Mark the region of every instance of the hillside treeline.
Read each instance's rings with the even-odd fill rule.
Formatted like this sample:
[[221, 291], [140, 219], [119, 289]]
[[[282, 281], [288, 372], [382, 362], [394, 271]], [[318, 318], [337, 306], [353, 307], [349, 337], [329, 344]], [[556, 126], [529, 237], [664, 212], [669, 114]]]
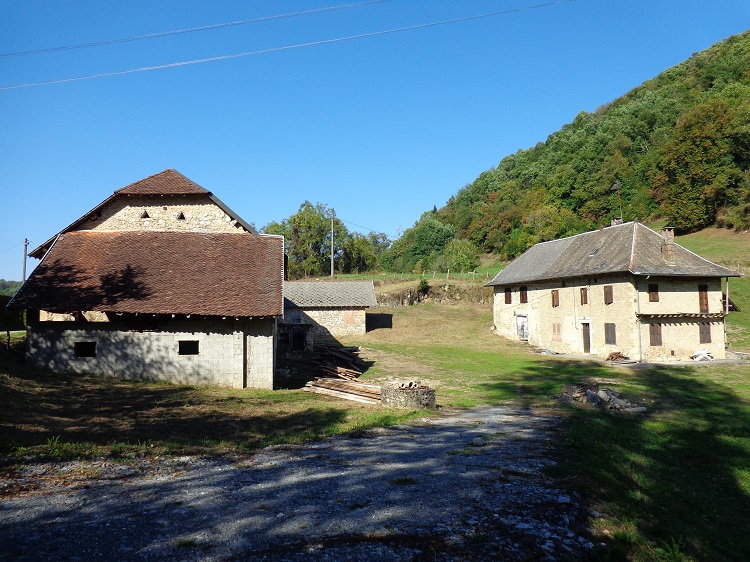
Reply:
[[505, 157], [497, 167], [481, 173], [475, 181], [459, 190], [443, 208], [427, 211], [394, 242], [381, 233], [351, 234], [327, 206], [305, 202], [291, 218], [265, 226], [264, 232], [285, 235], [290, 274], [295, 278], [330, 274], [330, 225], [334, 225], [334, 268], [339, 274], [377, 270], [400, 272], [469, 271], [477, 266], [480, 253], [495, 253], [505, 259], [513, 258], [537, 242], [568, 236], [608, 224], [615, 218], [646, 221], [663, 218], [682, 234], [712, 225], [743, 230], [750, 228], [750, 31], [723, 41], [677, 65], [593, 113], [581, 112], [574, 120], [532, 148]]
[[593, 113], [581, 112], [575, 120], [529, 150], [520, 151], [503, 159], [497, 167], [481, 174], [473, 183], [464, 187], [435, 215], [437, 219], [453, 228], [456, 237], [469, 240], [481, 250], [512, 258], [537, 242], [574, 234], [605, 224], [622, 213], [624, 220], [664, 218], [683, 233], [714, 225], [747, 230], [750, 226], [750, 31], [728, 39], [670, 69]]

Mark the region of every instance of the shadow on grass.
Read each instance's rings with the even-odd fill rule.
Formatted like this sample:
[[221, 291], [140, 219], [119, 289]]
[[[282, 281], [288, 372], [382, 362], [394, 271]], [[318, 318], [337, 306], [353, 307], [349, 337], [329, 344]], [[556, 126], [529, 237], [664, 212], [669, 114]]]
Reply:
[[164, 451], [189, 453], [214, 452], [222, 449], [249, 450], [272, 443], [302, 440], [330, 434], [347, 416], [346, 410], [327, 407], [310, 407], [301, 396], [264, 398], [264, 393], [250, 391], [228, 397], [219, 393], [209, 396], [206, 389], [155, 383], [138, 383], [84, 376], [40, 374], [25, 372], [12, 376], [0, 375], [0, 392], [4, 406], [0, 411], [0, 454], [11, 454], [21, 448], [32, 448], [51, 443], [79, 444], [79, 447], [54, 447], [60, 457], [95, 454], [94, 449], [115, 444], [137, 445], [141, 448], [154, 443]]
[[512, 380], [488, 385], [488, 391], [503, 395], [514, 392], [522, 402], [530, 403], [559, 393], [561, 385], [607, 380], [605, 385], [616, 388], [621, 384], [639, 395], [636, 400], [648, 399], [646, 415], [609, 414], [587, 407], [571, 407], [568, 414], [569, 438], [565, 462], [557, 469], [589, 497], [592, 509], [605, 510], [616, 519], [607, 523], [613, 542], [605, 558], [681, 560], [683, 554], [702, 560], [750, 560], [750, 538], [746, 530], [750, 517], [750, 403], [730, 386], [712, 381], [702, 367], [657, 367], [618, 371], [596, 363], [547, 360], [529, 366]]

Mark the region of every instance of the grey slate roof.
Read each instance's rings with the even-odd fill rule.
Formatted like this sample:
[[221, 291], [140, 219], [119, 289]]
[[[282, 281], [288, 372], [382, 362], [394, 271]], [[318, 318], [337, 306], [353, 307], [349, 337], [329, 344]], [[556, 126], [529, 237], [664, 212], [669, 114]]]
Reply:
[[679, 245], [674, 243], [674, 259], [668, 260], [662, 253], [662, 235], [635, 221], [588, 232], [562, 239], [536, 244], [502, 270], [485, 286], [500, 286], [615, 273], [630, 273], [636, 275], [695, 277], [740, 277], [739, 273], [710, 262]]
[[357, 308], [377, 306], [373, 281], [293, 281], [284, 283], [284, 308]]

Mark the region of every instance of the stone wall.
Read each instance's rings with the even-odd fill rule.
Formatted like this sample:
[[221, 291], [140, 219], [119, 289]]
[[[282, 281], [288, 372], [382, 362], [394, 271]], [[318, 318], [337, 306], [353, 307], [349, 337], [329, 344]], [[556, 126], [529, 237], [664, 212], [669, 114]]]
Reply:
[[270, 319], [250, 320], [173, 321], [163, 323], [155, 330], [127, 329], [111, 322], [85, 326], [66, 322], [49, 322], [30, 327], [27, 334], [27, 359], [33, 366], [53, 372], [66, 373], [93, 374], [138, 380], [163, 380], [181, 384], [207, 385], [272, 389], [275, 363], [274, 321]]
[[307, 333], [307, 340], [310, 345], [316, 341], [324, 341], [347, 336], [364, 335], [366, 331], [366, 309], [306, 309], [301, 312], [299, 318], [300, 322], [313, 326]]
[[[101, 210], [101, 216], [95, 216], [81, 226], [77, 230], [114, 231], [131, 231], [135, 230], [156, 231], [226, 232], [244, 232], [244, 229], [218, 206], [206, 197], [164, 196], [160, 198], [133, 196], [116, 200]], [[149, 218], [143, 218], [145, 212]]]

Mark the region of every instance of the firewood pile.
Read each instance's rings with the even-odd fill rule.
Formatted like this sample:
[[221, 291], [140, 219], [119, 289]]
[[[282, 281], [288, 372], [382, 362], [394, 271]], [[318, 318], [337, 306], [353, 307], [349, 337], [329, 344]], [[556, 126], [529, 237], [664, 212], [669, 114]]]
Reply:
[[308, 382], [302, 390], [370, 404], [380, 404], [381, 398], [381, 386], [357, 381], [368, 365], [356, 353], [360, 350], [355, 347], [341, 347], [319, 346], [315, 348], [320, 359], [314, 362], [318, 371], [325, 375]]
[[628, 357], [623, 355], [621, 352], [617, 351], [609, 354], [605, 362], [611, 363], [628, 362], [630, 361]]

